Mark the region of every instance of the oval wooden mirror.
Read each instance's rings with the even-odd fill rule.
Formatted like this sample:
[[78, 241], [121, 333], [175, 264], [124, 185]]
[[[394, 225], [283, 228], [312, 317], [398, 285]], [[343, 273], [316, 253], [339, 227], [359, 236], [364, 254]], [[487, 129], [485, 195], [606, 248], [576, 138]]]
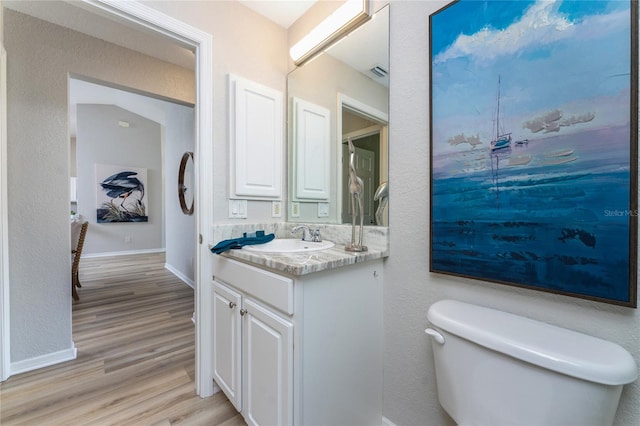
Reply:
[[180, 164], [178, 176], [178, 195], [181, 208], [183, 213], [187, 215], [192, 215], [194, 210], [194, 184], [195, 178], [194, 169], [193, 152], [186, 152], [182, 157]]

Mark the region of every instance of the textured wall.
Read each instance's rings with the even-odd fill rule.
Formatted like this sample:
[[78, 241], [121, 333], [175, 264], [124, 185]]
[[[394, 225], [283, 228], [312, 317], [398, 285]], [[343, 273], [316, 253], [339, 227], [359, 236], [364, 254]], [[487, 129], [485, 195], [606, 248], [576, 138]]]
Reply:
[[194, 77], [192, 71], [158, 61], [96, 39], [5, 9], [4, 14], [4, 40], [8, 58], [8, 205], [11, 301], [11, 363], [46, 354], [66, 350], [72, 347], [71, 324], [69, 206], [69, 147], [67, 94], [69, 73], [75, 73], [189, 102], [194, 101]]
[[[437, 402], [435, 375], [430, 345], [424, 331], [427, 324], [426, 313], [429, 306], [440, 299], [450, 298], [503, 310], [582, 332], [618, 343], [632, 353], [640, 365], [640, 314], [637, 310], [494, 284], [429, 274], [428, 243], [429, 207], [429, 15], [447, 2], [393, 1], [391, 7], [391, 81], [390, 180], [391, 184], [390, 209], [391, 255], [385, 265], [385, 326], [384, 415], [397, 425], [443, 425], [452, 423]], [[640, 424], [640, 382], [625, 387], [616, 419], [618, 425]]]

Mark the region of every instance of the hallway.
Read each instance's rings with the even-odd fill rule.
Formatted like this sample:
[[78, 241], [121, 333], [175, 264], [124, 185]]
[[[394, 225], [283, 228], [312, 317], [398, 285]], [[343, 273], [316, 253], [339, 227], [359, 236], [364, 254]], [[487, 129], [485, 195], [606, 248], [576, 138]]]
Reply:
[[0, 424], [5, 425], [19, 424], [110, 425], [245, 425], [244, 421], [221, 392], [204, 400], [195, 394], [194, 324], [191, 320], [194, 301], [193, 290], [164, 268], [164, 253], [81, 259], [79, 301], [73, 301], [73, 336], [78, 352], [77, 360], [14, 376], [0, 385]]

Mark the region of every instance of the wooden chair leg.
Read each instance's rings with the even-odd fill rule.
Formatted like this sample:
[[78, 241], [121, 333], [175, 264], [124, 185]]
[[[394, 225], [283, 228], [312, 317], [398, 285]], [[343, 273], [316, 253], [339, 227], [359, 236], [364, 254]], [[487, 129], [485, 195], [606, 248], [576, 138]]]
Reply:
[[73, 279], [72, 280], [72, 296], [74, 300], [79, 300], [79, 297], [76, 288], [76, 282], [75, 278]]
[[[81, 225], [80, 231], [78, 236], [77, 245], [71, 252], [74, 256], [73, 255], [72, 268], [72, 295], [75, 300], [79, 300], [79, 297], [76, 288], [80, 288], [81, 286], [79, 279], [79, 264], [83, 246], [88, 226], [88, 222], [84, 221]], [[74, 233], [77, 232], [77, 226], [78, 224], [74, 222], [72, 225], [72, 238], [73, 240]]]

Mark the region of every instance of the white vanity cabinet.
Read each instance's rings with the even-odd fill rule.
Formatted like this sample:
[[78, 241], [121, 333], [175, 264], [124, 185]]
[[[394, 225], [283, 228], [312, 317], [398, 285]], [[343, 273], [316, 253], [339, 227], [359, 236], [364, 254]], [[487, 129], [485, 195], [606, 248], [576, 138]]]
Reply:
[[215, 299], [213, 313], [213, 378], [250, 425], [310, 425], [314, 424], [367, 425], [381, 424], [382, 415], [382, 259], [372, 260], [345, 267], [298, 276], [280, 274], [223, 256], [213, 256], [213, 293]]
[[[285, 291], [292, 286], [291, 280], [265, 274], [241, 265], [229, 264], [218, 277], [214, 275], [213, 288], [214, 305], [213, 312], [213, 371], [214, 379], [236, 408], [243, 413], [246, 421], [249, 425], [287, 425], [292, 423], [293, 325], [282, 313], [265, 305], [246, 292], [252, 290], [260, 282], [259, 278], [271, 281], [265, 286], [268, 292], [270, 286], [283, 286]], [[276, 295], [276, 300], [280, 295], [275, 292], [267, 296]]]

